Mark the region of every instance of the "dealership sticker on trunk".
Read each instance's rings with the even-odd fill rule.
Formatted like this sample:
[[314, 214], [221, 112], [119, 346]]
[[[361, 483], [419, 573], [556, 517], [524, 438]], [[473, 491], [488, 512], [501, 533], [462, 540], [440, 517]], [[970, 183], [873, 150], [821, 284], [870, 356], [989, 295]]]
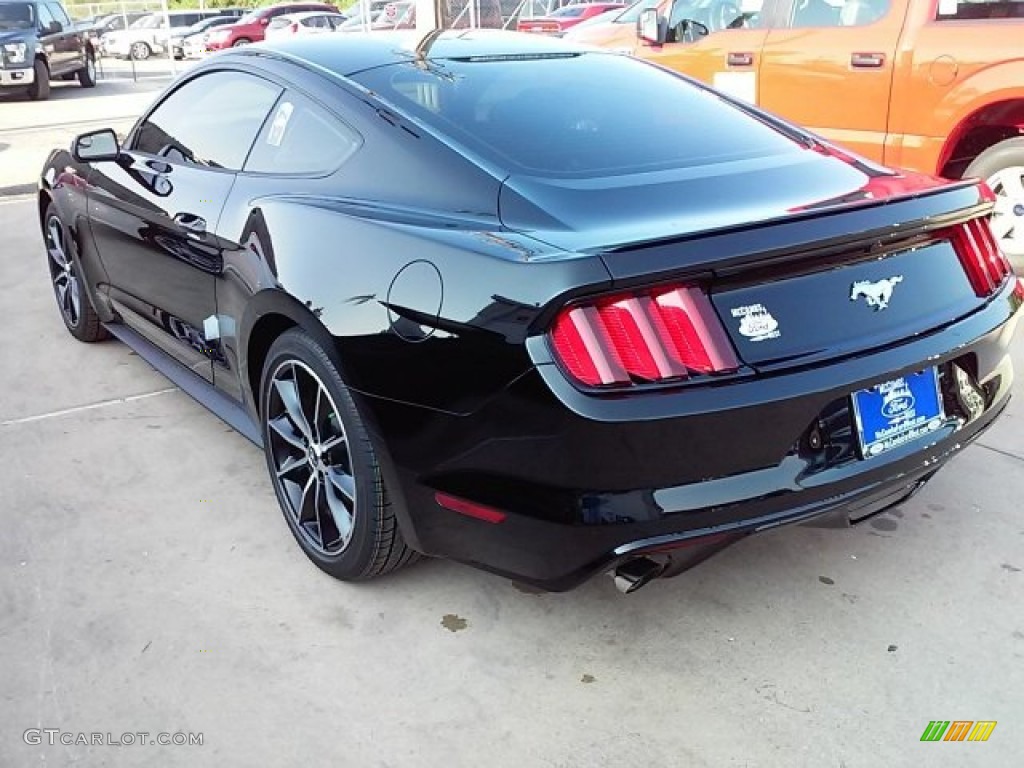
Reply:
[[854, 413], [861, 446], [865, 457], [870, 457], [920, 438], [938, 430], [945, 423], [936, 369], [930, 368], [923, 371], [882, 383], [868, 389], [855, 392], [853, 396]]
[[737, 307], [731, 310], [732, 317], [740, 319], [738, 332], [752, 341], [757, 342], [780, 337], [781, 333], [778, 329], [779, 323], [761, 303]]

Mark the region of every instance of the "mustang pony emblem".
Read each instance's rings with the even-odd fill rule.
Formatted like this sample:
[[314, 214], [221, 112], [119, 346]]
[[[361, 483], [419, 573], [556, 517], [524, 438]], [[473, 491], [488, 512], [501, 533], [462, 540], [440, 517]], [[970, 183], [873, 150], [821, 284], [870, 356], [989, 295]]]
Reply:
[[857, 281], [852, 284], [850, 297], [851, 301], [863, 296], [869, 306], [874, 307], [877, 312], [886, 308], [892, 295], [895, 285], [903, 281], [903, 275], [896, 276], [874, 282], [870, 281]]

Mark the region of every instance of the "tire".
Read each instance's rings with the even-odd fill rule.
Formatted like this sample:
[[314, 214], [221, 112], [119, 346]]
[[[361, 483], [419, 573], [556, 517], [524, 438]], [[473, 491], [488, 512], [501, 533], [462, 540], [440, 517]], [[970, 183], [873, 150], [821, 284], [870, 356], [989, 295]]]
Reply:
[[130, 46], [129, 59], [140, 60], [140, 61], [149, 59], [152, 54], [152, 49], [145, 41], [137, 41]]
[[107, 329], [102, 325], [85, 289], [79, 266], [72, 252], [71, 240], [52, 202], [44, 213], [44, 241], [46, 246], [49, 271], [56, 301], [66, 328], [78, 340], [89, 343], [104, 340], [110, 335]]
[[77, 77], [81, 86], [85, 88], [93, 88], [96, 84], [96, 67], [94, 53], [86, 53], [86, 66], [81, 69], [77, 72]]
[[36, 59], [33, 66], [34, 76], [34, 82], [29, 86], [27, 90], [29, 98], [36, 101], [48, 99], [50, 94], [50, 73], [47, 65], [45, 61], [41, 59]]
[[232, 45], [232, 47], [239, 47], [251, 44], [250, 40], [246, 38], [238, 38]]
[[[418, 554], [405, 544], [391, 505], [376, 456], [360, 414], [330, 355], [305, 333], [293, 328], [276, 339], [270, 349], [262, 372], [260, 391], [260, 419], [268, 470], [285, 520], [304, 553], [319, 569], [342, 581], [363, 581], [391, 572], [415, 560]], [[293, 417], [297, 409], [302, 413], [301, 420]]]
[[973, 160], [964, 173], [964, 177], [978, 177], [984, 179], [996, 194], [997, 200], [992, 219], [992, 228], [1004, 253], [1018, 261], [1024, 258], [1024, 137], [1014, 137], [1000, 142], [986, 149]]

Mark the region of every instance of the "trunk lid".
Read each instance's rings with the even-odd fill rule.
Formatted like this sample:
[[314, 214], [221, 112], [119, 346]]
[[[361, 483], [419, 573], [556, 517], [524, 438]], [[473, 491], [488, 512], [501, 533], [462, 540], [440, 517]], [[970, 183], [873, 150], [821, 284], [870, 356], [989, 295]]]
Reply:
[[[600, 255], [618, 288], [673, 281], [698, 284], [705, 289], [741, 361], [757, 370], [811, 363], [885, 346], [940, 327], [975, 311], [982, 305], [946, 232], [948, 227], [980, 214], [989, 205], [974, 182], [949, 183], [916, 174], [893, 174], [810, 151], [800, 162], [778, 157], [743, 163], [723, 174], [666, 180], [625, 193], [621, 186], [583, 189], [579, 181], [571, 194], [563, 183], [560, 195], [534, 198], [554, 217], [574, 226], [530, 231], [532, 237]], [[744, 184], [732, 176], [743, 166]], [[503, 220], [514, 208], [501, 205]]]
[[861, 350], [877, 348], [941, 326], [968, 314], [980, 304], [949, 239], [934, 239], [871, 255], [851, 254], [848, 263], [841, 257], [809, 271], [807, 262], [767, 279], [714, 282], [710, 298], [741, 360], [754, 367], [797, 361], [805, 362], [849, 355]]

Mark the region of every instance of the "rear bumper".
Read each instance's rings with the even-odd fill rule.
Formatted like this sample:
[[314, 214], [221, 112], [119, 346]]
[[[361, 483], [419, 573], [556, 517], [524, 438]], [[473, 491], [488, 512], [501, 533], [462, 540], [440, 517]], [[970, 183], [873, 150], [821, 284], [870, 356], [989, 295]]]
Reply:
[[31, 67], [21, 69], [0, 69], [0, 87], [20, 87], [30, 85], [35, 82], [34, 71]]
[[[574, 389], [554, 366], [541, 364], [470, 416], [455, 416], [363, 397], [374, 418], [375, 442], [387, 458], [384, 468], [408, 541], [420, 551], [465, 562], [550, 590], [567, 590], [599, 572], [640, 554], [754, 532], [843, 510], [857, 519], [901, 500], [986, 429], [1008, 403], [1013, 376], [1009, 350], [1020, 303], [1009, 287], [978, 312], [939, 331], [860, 358], [739, 382], [611, 399], [585, 395]], [[943, 378], [946, 424], [931, 436], [864, 461], [858, 454], [849, 406], [851, 392], [935, 364]], [[501, 523], [486, 522], [439, 507], [433, 496], [438, 490], [506, 513]], [[984, 409], [972, 414], [956, 403], [952, 370], [954, 364], [969, 372], [984, 400]], [[815, 424], [825, 433], [824, 445], [813, 451], [806, 438]]]

